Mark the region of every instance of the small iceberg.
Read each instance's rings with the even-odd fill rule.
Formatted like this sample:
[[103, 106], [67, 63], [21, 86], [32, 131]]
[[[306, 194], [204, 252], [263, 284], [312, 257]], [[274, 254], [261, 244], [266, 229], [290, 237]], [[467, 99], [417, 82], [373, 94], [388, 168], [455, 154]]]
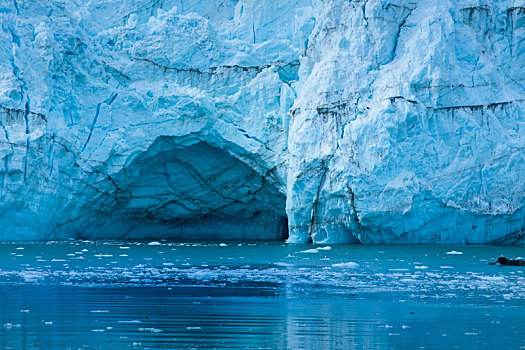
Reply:
[[360, 265], [354, 262], [347, 262], [345, 263], [338, 263], [330, 265], [333, 267], [340, 268], [358, 268], [359, 266]]
[[316, 249], [307, 249], [309, 250], [300, 251], [300, 253], [318, 253], [320, 252]]
[[146, 327], [148, 328], [139, 328], [137, 329], [141, 332], [144, 332], [159, 333], [163, 332], [163, 330], [151, 327]]
[[445, 253], [448, 255], [461, 255], [464, 253], [462, 252], [453, 250]]

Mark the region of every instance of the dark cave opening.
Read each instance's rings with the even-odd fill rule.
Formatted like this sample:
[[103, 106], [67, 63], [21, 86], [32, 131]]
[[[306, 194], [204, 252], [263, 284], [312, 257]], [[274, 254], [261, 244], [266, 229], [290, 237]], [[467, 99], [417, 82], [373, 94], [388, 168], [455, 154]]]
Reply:
[[89, 225], [87, 236], [106, 235], [100, 238], [135, 239], [206, 240], [285, 240], [288, 236], [288, 227], [285, 209], [285, 196], [271, 179], [262, 176], [245, 162], [222, 149], [200, 140], [182, 143], [174, 137], [159, 137], [146, 151], [135, 157], [112, 179], [116, 187], [114, 203], [104, 204], [95, 226], [104, 226], [96, 228]]

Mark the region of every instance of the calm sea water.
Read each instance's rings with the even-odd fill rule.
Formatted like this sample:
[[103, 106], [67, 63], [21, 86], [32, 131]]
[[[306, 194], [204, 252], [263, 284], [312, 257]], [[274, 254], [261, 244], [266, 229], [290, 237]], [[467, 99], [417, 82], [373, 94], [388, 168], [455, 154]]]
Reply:
[[164, 348], [355, 349], [525, 349], [525, 268], [493, 266], [487, 264], [502, 254], [512, 258], [525, 255], [525, 248], [499, 247], [394, 246], [341, 246], [323, 247], [292, 245], [277, 243], [142, 243], [120, 242], [98, 243], [76, 242], [18, 243], [0, 245], [0, 347], [4, 349], [155, 349]]

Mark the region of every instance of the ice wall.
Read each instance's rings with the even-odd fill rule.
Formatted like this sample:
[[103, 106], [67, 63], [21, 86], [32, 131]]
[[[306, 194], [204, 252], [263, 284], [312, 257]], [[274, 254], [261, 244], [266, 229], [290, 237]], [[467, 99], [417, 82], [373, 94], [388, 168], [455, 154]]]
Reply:
[[486, 1], [402, 0], [339, 1], [219, 0], [62, 1], [0, 0], [0, 239], [125, 238], [279, 239], [289, 234], [289, 242], [433, 243], [525, 243], [525, 0]]

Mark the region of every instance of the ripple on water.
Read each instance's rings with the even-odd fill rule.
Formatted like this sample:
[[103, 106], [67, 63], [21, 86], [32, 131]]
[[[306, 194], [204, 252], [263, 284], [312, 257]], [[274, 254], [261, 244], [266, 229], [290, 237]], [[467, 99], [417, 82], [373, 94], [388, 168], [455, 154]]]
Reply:
[[[462, 254], [445, 254], [457, 250], [450, 247], [380, 247], [338, 246], [333, 248], [271, 244], [244, 244], [193, 243], [109, 242], [98, 244], [91, 242], [32, 243], [23, 246], [24, 256], [9, 255], [18, 245], [0, 245], [0, 285], [5, 301], [2, 313], [5, 347], [20, 348], [23, 331], [29, 348], [36, 343], [48, 348], [84, 347], [99, 348], [100, 344], [110, 344], [108, 348], [145, 347], [156, 348], [160, 344], [176, 345], [180, 347], [245, 348], [248, 343], [255, 347], [306, 348], [330, 348], [334, 343], [357, 347], [361, 345], [378, 348], [414, 348], [444, 343], [444, 348], [467, 348], [474, 337], [482, 347], [489, 348], [495, 338], [510, 349], [525, 337], [523, 327], [513, 327], [522, 323], [525, 294], [525, 276], [522, 269], [491, 266], [486, 263], [503, 253], [508, 256], [518, 256], [522, 251], [504, 248], [461, 247]], [[85, 345], [81, 339], [89, 339]]]

